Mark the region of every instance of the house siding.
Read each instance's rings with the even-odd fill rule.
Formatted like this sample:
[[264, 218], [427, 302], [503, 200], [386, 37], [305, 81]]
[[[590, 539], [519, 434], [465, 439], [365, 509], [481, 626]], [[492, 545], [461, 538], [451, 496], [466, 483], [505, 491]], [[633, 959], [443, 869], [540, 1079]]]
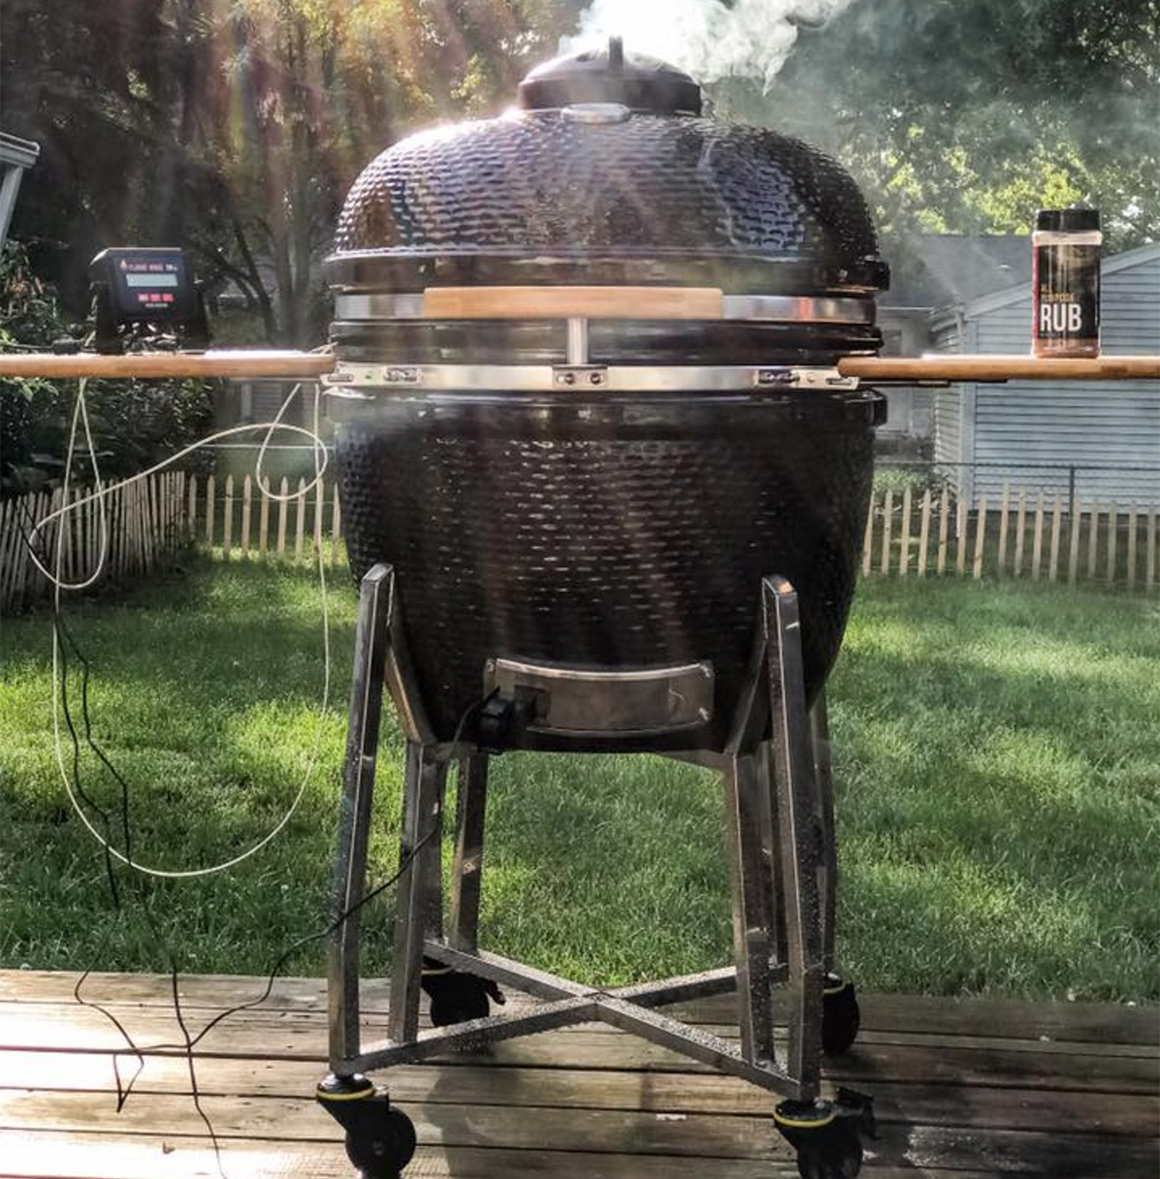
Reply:
[[[964, 405], [960, 386], [955, 385], [946, 390], [941, 390], [934, 396], [933, 415], [933, 456], [938, 470], [946, 476], [957, 490], [959, 485], [960, 467], [942, 464], [959, 464], [962, 460], [962, 414]], [[954, 354], [962, 351], [962, 342], [958, 324], [952, 323], [944, 328], [935, 330], [933, 338], [935, 350]]]
[[[946, 472], [965, 494], [999, 496], [1005, 484], [1052, 497], [1072, 490], [1085, 501], [1096, 499], [1150, 507], [1160, 505], [1160, 385], [1150, 381], [1072, 382], [1051, 387], [1040, 381], [975, 386], [973, 431], [959, 418], [960, 437], [954, 438], [948, 422], [947, 439], [956, 441], [963, 460], [973, 448], [974, 480]], [[1102, 285], [1102, 351], [1111, 354], [1160, 353], [1160, 249], [1142, 250], [1140, 260], [1105, 273]], [[988, 311], [968, 312], [968, 352], [1018, 354], [1029, 350], [1032, 299], [1028, 288], [1024, 297]], [[969, 398], [960, 396], [964, 412]], [[944, 458], [944, 448], [936, 448], [936, 455]], [[939, 344], [940, 350], [958, 351]]]
[[[884, 390], [888, 405], [886, 422], [877, 431], [882, 442], [894, 443], [896, 449], [905, 450], [909, 444], [912, 449], [932, 437], [934, 400], [931, 390], [911, 387], [892, 387]], [[931, 346], [926, 312], [918, 309], [902, 310], [887, 306], [879, 308], [879, 324], [884, 336], [883, 356], [919, 356]]]

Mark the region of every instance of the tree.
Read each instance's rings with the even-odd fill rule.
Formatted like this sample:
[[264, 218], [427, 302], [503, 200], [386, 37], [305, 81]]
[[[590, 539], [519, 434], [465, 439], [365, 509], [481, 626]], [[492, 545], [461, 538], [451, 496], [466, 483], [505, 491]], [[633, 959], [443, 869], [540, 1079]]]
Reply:
[[[163, 242], [193, 246], [211, 283], [233, 282], [251, 304], [269, 340], [303, 345], [318, 340], [327, 312], [319, 269], [343, 195], [361, 167], [382, 148], [425, 122], [493, 112], [510, 97], [521, 74], [577, 25], [582, 0], [241, 0], [226, 6], [199, 0], [122, 0], [111, 6], [84, 0], [8, 0], [1, 9], [0, 96], [6, 129], [41, 141], [42, 159], [26, 180], [15, 227], [74, 315], [84, 312], [87, 261], [99, 247], [115, 242]], [[1085, 198], [1101, 207], [1112, 249], [1157, 237], [1160, 218], [1160, 59], [1157, 0], [858, 0], [819, 32], [804, 27], [782, 73], [767, 94], [753, 81], [733, 77], [711, 87], [723, 115], [777, 126], [838, 154], [862, 181], [895, 248], [916, 230], [1021, 231], [1039, 206]]]
[[[381, 150], [422, 123], [494, 109], [529, 64], [572, 20], [572, 9], [558, 0], [509, 0], [505, 3], [453, 0], [435, 4], [411, 0], [374, 0], [355, 6], [299, 0], [241, 0], [216, 29], [216, 54], [224, 80], [216, 113], [207, 122], [205, 150], [222, 179], [224, 225], [208, 223], [198, 239], [200, 250], [260, 304], [270, 337], [299, 346], [318, 340], [329, 311], [317, 263], [328, 247], [343, 197], [361, 168]], [[281, 314], [276, 326], [256, 260], [263, 256], [272, 262]]]
[[996, 0], [860, 0], [820, 31], [803, 31], [788, 62], [768, 93], [741, 79], [730, 79], [719, 87], [719, 102], [728, 113], [775, 126], [833, 152], [853, 169], [875, 205], [886, 238], [901, 244], [915, 230], [970, 232], [1027, 232], [1037, 208], [1086, 200], [1102, 210], [1109, 248], [1116, 249], [1155, 239], [1160, 233], [1160, 4], [1152, 0]]
[[34, 244], [34, 257], [46, 276], [60, 281], [62, 298], [73, 313], [82, 314], [87, 303], [87, 261], [104, 245], [137, 241], [182, 244], [185, 221], [200, 205], [209, 176], [189, 148], [192, 124], [208, 80], [201, 62], [206, 26], [196, 15], [196, 0], [123, 0], [113, 5], [96, 5], [83, 0], [7, 0], [0, 9], [0, 105], [6, 130], [39, 141], [42, 155], [23, 183], [13, 233]]
[[323, 0], [243, 0], [216, 6], [201, 0], [121, 0], [115, 5], [95, 5], [83, 0], [9, 0], [3, 7], [0, 91], [6, 129], [42, 142], [42, 158], [25, 183], [13, 231], [32, 245], [39, 270], [58, 283], [65, 305], [78, 317], [86, 311], [87, 261], [107, 243], [174, 244], [193, 248], [212, 287], [232, 280], [258, 316], [268, 340], [302, 346], [319, 341], [328, 315], [320, 268], [344, 194], [362, 166], [387, 145], [424, 122], [491, 111], [513, 92], [516, 79], [575, 21], [576, 0]]

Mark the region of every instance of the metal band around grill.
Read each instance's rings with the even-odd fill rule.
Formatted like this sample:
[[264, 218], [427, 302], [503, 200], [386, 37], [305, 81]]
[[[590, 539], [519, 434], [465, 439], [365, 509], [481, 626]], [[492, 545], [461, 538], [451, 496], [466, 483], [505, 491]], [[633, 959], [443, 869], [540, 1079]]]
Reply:
[[[872, 300], [850, 298], [770, 295], [724, 295], [721, 319], [736, 321], [812, 323], [831, 323], [872, 325], [875, 321], [875, 307]], [[335, 295], [335, 319], [341, 321], [424, 320], [424, 294], [348, 293]]]
[[624, 393], [717, 392], [812, 388], [831, 391], [858, 390], [859, 379], [842, 376], [836, 368], [727, 366], [471, 365], [375, 365], [351, 363], [339, 359], [336, 371], [321, 378], [333, 396], [367, 400], [391, 391], [474, 392], [491, 390], [508, 393], [562, 391]]

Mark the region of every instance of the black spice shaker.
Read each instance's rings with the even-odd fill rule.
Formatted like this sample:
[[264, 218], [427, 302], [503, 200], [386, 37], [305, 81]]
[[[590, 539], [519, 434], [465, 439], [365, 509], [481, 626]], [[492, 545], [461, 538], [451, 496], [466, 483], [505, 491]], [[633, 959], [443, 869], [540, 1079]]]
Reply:
[[1035, 356], [1060, 358], [1098, 356], [1100, 349], [1100, 262], [1102, 239], [1098, 210], [1078, 207], [1040, 211], [1032, 238], [1033, 254], [1032, 302], [1033, 306], [1032, 349]]

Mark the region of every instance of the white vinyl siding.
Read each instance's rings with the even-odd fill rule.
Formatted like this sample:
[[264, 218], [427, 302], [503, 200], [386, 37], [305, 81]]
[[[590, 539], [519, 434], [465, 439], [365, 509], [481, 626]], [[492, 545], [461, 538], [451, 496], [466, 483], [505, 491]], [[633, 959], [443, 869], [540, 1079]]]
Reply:
[[[962, 461], [963, 424], [962, 420], [963, 402], [961, 386], [956, 385], [935, 394], [933, 412], [933, 454], [936, 464], [956, 464]], [[957, 353], [963, 350], [959, 328], [955, 322], [933, 334], [935, 350], [950, 353]], [[952, 485], [958, 488], [960, 468], [956, 466], [939, 466], [939, 470], [951, 479]]]
[[[998, 497], [1006, 480], [1013, 488], [1067, 495], [1074, 472], [1074, 490], [1082, 498], [1153, 507], [1160, 504], [1160, 384], [1151, 380], [1049, 384], [1040, 381], [975, 386], [973, 430], [962, 420], [969, 398], [940, 394], [936, 411], [936, 458], [950, 460], [952, 445], [962, 460], [972, 457], [977, 464], [974, 481], [946, 470], [963, 492]], [[1102, 281], [1102, 349], [1109, 355], [1160, 353], [1160, 246], [1151, 246], [1110, 260]], [[1031, 290], [1024, 286], [1019, 297], [1002, 303], [991, 297], [965, 309], [970, 352], [1026, 355], [1030, 348]], [[952, 406], [943, 402], [962, 401], [958, 423], [962, 436], [954, 434]], [[1035, 464], [1060, 464], [1060, 470], [1040, 469]], [[938, 341], [939, 350], [959, 351]], [[938, 425], [945, 422], [943, 444]]]

